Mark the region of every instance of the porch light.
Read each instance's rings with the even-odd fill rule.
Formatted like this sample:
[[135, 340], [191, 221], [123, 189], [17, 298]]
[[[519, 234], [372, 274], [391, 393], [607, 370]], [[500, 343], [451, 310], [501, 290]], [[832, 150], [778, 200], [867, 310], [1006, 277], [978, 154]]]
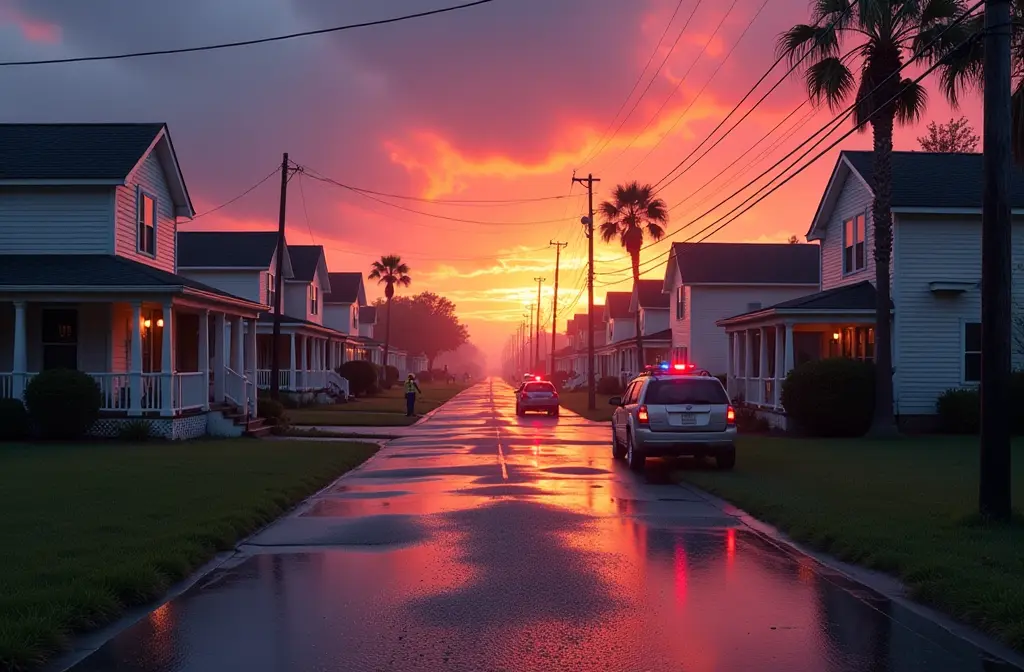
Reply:
[[157, 321], [157, 327], [158, 327], [162, 328], [164, 325], [164, 320], [161, 318], [160, 317]]
[[151, 320], [147, 318], [148, 319], [144, 319], [143, 324], [144, 328], [149, 329], [151, 326]]
[[834, 332], [832, 336], [834, 338], [832, 339], [836, 341], [840, 340], [840, 333], [838, 332]]

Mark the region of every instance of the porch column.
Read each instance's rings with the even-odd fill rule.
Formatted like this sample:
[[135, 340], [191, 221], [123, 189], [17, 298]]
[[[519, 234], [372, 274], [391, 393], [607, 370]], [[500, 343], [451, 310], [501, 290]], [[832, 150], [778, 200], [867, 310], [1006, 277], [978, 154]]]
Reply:
[[232, 316], [231, 321], [231, 336], [232, 340], [231, 355], [231, 363], [230, 368], [240, 375], [244, 375], [244, 341], [243, 318], [238, 316]]
[[198, 341], [198, 351], [199, 369], [203, 375], [203, 381], [204, 399], [202, 410], [208, 411], [210, 406], [209, 401], [210, 373], [209, 344], [209, 310], [202, 310], [199, 314]]
[[786, 374], [794, 368], [794, 325], [791, 323], [785, 323], [785, 352], [784, 371]]
[[732, 344], [733, 350], [733, 359], [734, 365], [732, 374], [737, 380], [742, 376], [741, 366], [742, 359], [741, 342], [741, 336], [742, 332], [732, 332], [733, 340]]
[[141, 331], [142, 325], [141, 302], [135, 301], [131, 303], [132, 309], [131, 336], [130, 388], [129, 415], [141, 415], [142, 411], [143, 382], [142, 373], [143, 368], [142, 353], [142, 342]]
[[759, 387], [760, 388], [758, 398], [762, 404], [767, 403], [765, 392], [765, 382], [769, 377], [768, 354], [767, 350], [768, 330], [766, 327], [760, 327], [760, 349], [759, 366], [760, 370], [759, 377], [760, 378]]
[[743, 396], [744, 401], [749, 402], [753, 401], [750, 397], [750, 381], [753, 376], [752, 345], [752, 336], [753, 330], [748, 329], [743, 331], [744, 348], [745, 348]]
[[26, 303], [22, 301], [14, 302], [15, 316], [13, 354], [13, 367], [12, 396], [17, 399], [22, 399], [26, 385], [25, 381], [27, 372], [27, 336]]
[[735, 375], [734, 366], [735, 368], [734, 349], [735, 334], [732, 332], [727, 332], [727, 341], [728, 347], [726, 377], [726, 390], [728, 394], [730, 391], [731, 383]]
[[252, 318], [247, 321], [248, 332], [246, 340], [246, 344], [248, 365], [246, 375], [249, 380], [249, 384], [247, 387], [247, 393], [251, 391], [251, 396], [248, 400], [249, 408], [249, 413], [251, 417], [257, 417], [257, 318]]
[[214, 399], [216, 403], [222, 403], [225, 399], [225, 382], [226, 354], [225, 349], [226, 317], [224, 313], [217, 312], [214, 317], [214, 348], [213, 361]]
[[162, 363], [161, 367], [162, 397], [161, 415], [169, 416], [174, 414], [174, 367], [175, 363], [174, 348], [176, 341], [174, 337], [174, 325], [172, 302], [168, 301], [163, 304], [162, 312], [164, 324], [162, 331]]
[[301, 359], [300, 368], [302, 372], [302, 387], [307, 387], [307, 373], [309, 370], [309, 360], [308, 356], [309, 344], [309, 339], [305, 336], [300, 336], [301, 342]]
[[290, 352], [289, 375], [289, 387], [293, 390], [297, 389], [296, 376], [296, 335], [294, 332], [290, 334]]
[[784, 339], [786, 335], [785, 325], [776, 325], [775, 360], [775, 374], [774, 397], [773, 404], [775, 408], [781, 407], [781, 394], [782, 382], [785, 378], [787, 372], [785, 368], [784, 355]]

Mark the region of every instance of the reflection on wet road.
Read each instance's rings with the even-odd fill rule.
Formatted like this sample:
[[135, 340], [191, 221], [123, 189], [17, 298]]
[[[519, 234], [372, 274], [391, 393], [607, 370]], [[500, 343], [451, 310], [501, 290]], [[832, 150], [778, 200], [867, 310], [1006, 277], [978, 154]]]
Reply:
[[298, 511], [253, 537], [234, 560], [118, 636], [73, 668], [76, 672], [443, 670], [703, 671], [718, 670], [784, 671], [855, 670], [924, 671], [1017, 669], [983, 658], [974, 647], [820, 566], [755, 534], [694, 491], [671, 484], [656, 463], [643, 478], [612, 462], [607, 428], [566, 413], [561, 418], [515, 417], [511, 389], [488, 381], [458, 396], [422, 425], [418, 434], [391, 443], [364, 467], [348, 475]]

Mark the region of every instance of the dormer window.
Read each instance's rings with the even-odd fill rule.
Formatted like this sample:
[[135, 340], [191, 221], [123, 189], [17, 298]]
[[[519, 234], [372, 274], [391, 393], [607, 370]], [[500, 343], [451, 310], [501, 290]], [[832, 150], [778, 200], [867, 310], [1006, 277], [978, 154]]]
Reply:
[[357, 330], [359, 326], [358, 307], [353, 308], [353, 328]]
[[843, 257], [843, 268], [844, 274], [850, 274], [863, 270], [866, 266], [866, 217], [864, 213], [843, 221], [844, 250]]
[[267, 304], [270, 306], [272, 310], [276, 309], [276, 285], [274, 273], [267, 273], [267, 284], [266, 288]]
[[310, 315], [317, 315], [319, 310], [319, 303], [318, 288], [314, 283], [309, 286], [309, 297]]
[[156, 199], [148, 193], [139, 190], [137, 201], [137, 239], [138, 251], [151, 256], [155, 256]]

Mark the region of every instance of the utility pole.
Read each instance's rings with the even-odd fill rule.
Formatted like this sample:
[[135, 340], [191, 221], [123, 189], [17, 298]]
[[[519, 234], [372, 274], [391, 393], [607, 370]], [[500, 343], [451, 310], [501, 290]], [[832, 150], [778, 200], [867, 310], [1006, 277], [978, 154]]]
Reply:
[[288, 152], [284, 152], [282, 161], [279, 212], [279, 220], [274, 285], [274, 313], [271, 355], [271, 382], [270, 395], [273, 400], [279, 400], [280, 394], [280, 359], [279, 346], [281, 331], [283, 280], [283, 261], [285, 245], [287, 187], [291, 171]]
[[595, 322], [593, 289], [594, 271], [594, 218], [593, 195], [593, 183], [601, 181], [589, 174], [586, 179], [573, 177], [573, 182], [578, 182], [587, 186], [588, 194], [588, 215], [581, 220], [585, 226], [588, 243], [587, 289], [588, 293], [588, 363], [587, 367], [588, 389], [588, 410], [596, 410], [596, 392], [594, 372], [595, 364], [595, 351], [594, 336]]
[[541, 291], [542, 283], [547, 279], [543, 278], [533, 278], [538, 284], [538, 289], [536, 309], [535, 341], [534, 346], [534, 366], [538, 365], [540, 361], [540, 343], [541, 321]]
[[556, 246], [556, 263], [554, 279], [553, 301], [552, 306], [552, 326], [551, 341], [550, 364], [550, 374], [553, 378], [555, 371], [555, 357], [557, 329], [558, 286], [559, 280], [560, 252], [562, 248], [567, 246], [568, 242], [563, 242], [549, 241], [549, 246]]
[[521, 373], [525, 373], [528, 372], [527, 359], [527, 340], [526, 336], [527, 324], [526, 320], [531, 317], [532, 313], [528, 314], [521, 315], [524, 319], [521, 325], [522, 332], [521, 343], [521, 365], [522, 369]]
[[1010, 0], [985, 0], [984, 8], [983, 173], [981, 319], [981, 384], [979, 512], [984, 518], [1007, 522], [1012, 515], [1010, 421], [1012, 413], [1009, 402], [1011, 361], [1012, 261], [1011, 207], [1009, 202], [1011, 123], [1011, 41]]
[[533, 373], [534, 362], [528, 360], [532, 358], [534, 345], [534, 328], [533, 324], [534, 314], [534, 304], [529, 304], [527, 317], [529, 319], [527, 335], [528, 333], [528, 342], [526, 351], [527, 363], [526, 372]]

